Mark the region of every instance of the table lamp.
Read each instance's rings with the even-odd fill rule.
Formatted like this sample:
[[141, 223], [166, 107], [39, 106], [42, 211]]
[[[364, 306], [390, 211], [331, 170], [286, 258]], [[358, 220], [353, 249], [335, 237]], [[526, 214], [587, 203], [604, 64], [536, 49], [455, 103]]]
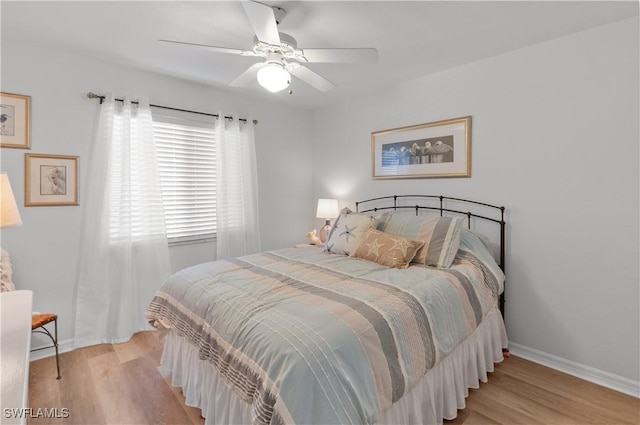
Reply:
[[326, 242], [328, 238], [330, 230], [331, 230], [330, 219], [338, 217], [339, 213], [338, 202], [336, 199], [318, 199], [316, 218], [323, 218], [326, 220], [325, 225], [321, 228], [319, 233], [319, 237], [322, 243]]
[[[0, 173], [0, 228], [20, 226], [22, 222], [8, 177], [6, 173]], [[0, 290], [3, 292], [15, 289], [12, 279], [12, 270], [8, 253], [4, 249], [0, 248]]]

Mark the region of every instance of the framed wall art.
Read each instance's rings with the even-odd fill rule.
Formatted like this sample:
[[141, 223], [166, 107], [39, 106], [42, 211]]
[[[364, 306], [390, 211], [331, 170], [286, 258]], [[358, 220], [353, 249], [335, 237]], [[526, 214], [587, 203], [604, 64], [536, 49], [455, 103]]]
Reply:
[[30, 104], [31, 100], [29, 96], [6, 93], [0, 93], [0, 147], [5, 148], [11, 148], [30, 149]]
[[471, 116], [458, 118], [375, 132], [371, 134], [372, 168], [372, 179], [440, 178], [453, 177], [471, 177]]
[[25, 206], [61, 206], [78, 205], [78, 167], [79, 157], [75, 156], [32, 154], [25, 154]]

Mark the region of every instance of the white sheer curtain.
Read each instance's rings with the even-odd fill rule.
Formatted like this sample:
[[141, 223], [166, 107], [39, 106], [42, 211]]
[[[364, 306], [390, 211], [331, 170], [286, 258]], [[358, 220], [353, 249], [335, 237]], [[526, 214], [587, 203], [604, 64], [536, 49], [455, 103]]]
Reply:
[[216, 127], [216, 171], [217, 259], [223, 259], [235, 257], [260, 251], [260, 242], [258, 218], [258, 199], [256, 158], [253, 125], [249, 119], [242, 123], [236, 116], [231, 120], [224, 118], [224, 114], [220, 112]]
[[79, 347], [102, 343], [116, 343], [128, 340], [135, 332], [150, 328], [144, 317], [146, 307], [157, 289], [170, 274], [169, 256], [151, 113], [147, 101], [141, 101], [137, 107], [128, 100], [116, 103], [111, 95], [101, 105], [100, 116], [87, 167], [82, 203], [84, 208], [76, 288], [74, 346]]

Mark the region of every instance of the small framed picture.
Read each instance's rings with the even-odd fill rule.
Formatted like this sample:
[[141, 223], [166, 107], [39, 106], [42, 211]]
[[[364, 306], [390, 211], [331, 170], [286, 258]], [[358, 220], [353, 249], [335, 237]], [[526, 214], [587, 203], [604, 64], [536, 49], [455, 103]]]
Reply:
[[69, 206], [78, 205], [78, 170], [79, 156], [32, 154], [25, 154], [25, 206]]
[[30, 104], [31, 98], [28, 96], [6, 93], [0, 93], [0, 147], [5, 148], [9, 148], [30, 149]]
[[372, 153], [372, 179], [442, 178], [453, 177], [471, 177], [471, 116], [458, 118], [375, 132], [371, 135]]

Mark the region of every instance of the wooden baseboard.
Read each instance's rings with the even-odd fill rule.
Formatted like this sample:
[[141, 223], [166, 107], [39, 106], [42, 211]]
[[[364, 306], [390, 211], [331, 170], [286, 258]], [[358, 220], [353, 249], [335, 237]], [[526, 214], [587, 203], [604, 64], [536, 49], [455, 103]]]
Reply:
[[575, 362], [548, 353], [515, 343], [509, 342], [509, 348], [511, 353], [525, 359], [591, 382], [640, 399], [640, 382]]

